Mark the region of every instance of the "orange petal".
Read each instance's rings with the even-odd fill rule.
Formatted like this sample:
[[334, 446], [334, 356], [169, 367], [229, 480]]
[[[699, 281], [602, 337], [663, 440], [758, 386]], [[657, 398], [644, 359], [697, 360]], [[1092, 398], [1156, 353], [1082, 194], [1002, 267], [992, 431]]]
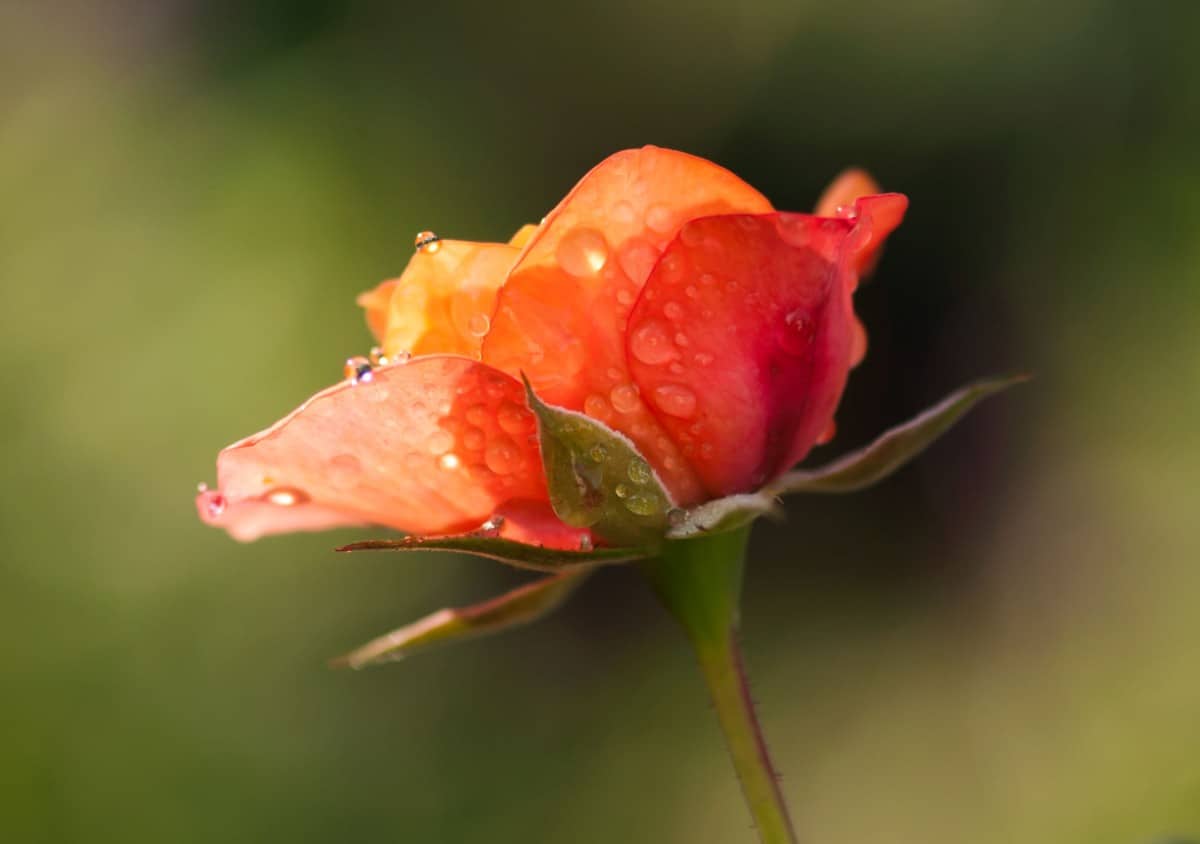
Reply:
[[755, 489], [802, 458], [829, 427], [849, 371], [856, 343], [852, 299], [861, 254], [876, 248], [899, 221], [907, 202], [901, 195], [884, 195], [858, 200], [852, 214], [839, 219], [787, 213], [719, 216], [691, 221], [670, 246], [647, 283], [629, 321], [629, 359], [633, 376], [670, 435], [713, 498]]
[[551, 404], [588, 413], [631, 437], [659, 472], [678, 503], [685, 505], [699, 501], [703, 490], [688, 465], [640, 397], [626, 366], [624, 331], [631, 308], [662, 251], [685, 222], [696, 217], [715, 214], [768, 212], [772, 207], [764, 197], [732, 173], [704, 159], [654, 146], [616, 153], [591, 170], [539, 226], [499, 295], [491, 329], [482, 346], [483, 360], [513, 375], [525, 372], [539, 396]]
[[538, 226], [535, 224], [525, 224], [509, 239], [508, 244], [519, 249], [524, 248], [530, 241], [537, 230]]
[[522, 537], [559, 536], [563, 527], [545, 519], [548, 499], [537, 444], [535, 419], [525, 404], [522, 384], [504, 373], [458, 356], [431, 356], [375, 369], [369, 382], [340, 384], [323, 390], [270, 428], [224, 449], [218, 457], [219, 489], [202, 492], [196, 502], [202, 518], [244, 541], [274, 533], [371, 523], [419, 534], [456, 532], [475, 528], [511, 502], [525, 502], [514, 509], [514, 528]]
[[437, 240], [416, 252], [399, 278], [386, 281], [358, 297], [358, 304], [366, 309], [367, 321], [388, 356], [406, 352], [414, 355], [457, 354], [478, 358], [480, 345], [489, 328], [497, 291], [520, 253], [518, 248], [512, 245], [449, 240]]
[[816, 216], [833, 217], [842, 216], [839, 209], [853, 209], [854, 201], [862, 197], [879, 194], [881, 188], [866, 171], [858, 168], [849, 168], [840, 173], [825, 190], [818, 201], [814, 212]]

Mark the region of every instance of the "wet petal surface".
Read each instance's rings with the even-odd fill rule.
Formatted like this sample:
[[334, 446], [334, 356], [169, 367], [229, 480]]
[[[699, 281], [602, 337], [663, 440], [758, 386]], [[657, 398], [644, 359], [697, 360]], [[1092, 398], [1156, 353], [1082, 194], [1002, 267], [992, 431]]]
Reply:
[[537, 446], [536, 425], [518, 381], [478, 362], [455, 356], [431, 356], [375, 369], [369, 381], [343, 383], [322, 391], [270, 428], [224, 449], [218, 457], [219, 489], [202, 492], [196, 502], [202, 518], [244, 541], [275, 533], [371, 523], [419, 534], [473, 530], [509, 503], [515, 509], [512, 529], [529, 542], [542, 530], [557, 543], [578, 541], [546, 517], [549, 507]]
[[625, 330], [632, 307], [664, 248], [686, 221], [699, 216], [738, 212], [762, 213], [772, 209], [764, 197], [732, 173], [710, 162], [683, 153], [650, 147], [616, 153], [591, 171], [537, 229], [499, 295], [491, 329], [482, 347], [483, 360], [513, 375], [525, 372], [537, 394], [550, 404], [584, 412], [632, 438], [681, 504], [696, 501], [703, 495], [700, 483], [651, 411], [631, 377], [626, 361]]
[[637, 386], [712, 498], [752, 490], [802, 458], [830, 425], [858, 343], [851, 297], [863, 255], [876, 249], [902, 216], [906, 200], [895, 194], [858, 200], [854, 214], [838, 219], [799, 214], [735, 215], [699, 219], [687, 224], [656, 266], [630, 318], [628, 336], [628, 361]]

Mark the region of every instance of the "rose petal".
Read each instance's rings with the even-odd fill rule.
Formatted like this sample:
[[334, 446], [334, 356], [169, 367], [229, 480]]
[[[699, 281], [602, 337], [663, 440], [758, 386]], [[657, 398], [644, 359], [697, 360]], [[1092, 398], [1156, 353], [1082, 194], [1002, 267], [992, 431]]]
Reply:
[[202, 518], [245, 541], [267, 534], [298, 530], [317, 530], [344, 524], [378, 524], [418, 534], [473, 530], [507, 504], [518, 509], [512, 530], [532, 541], [544, 530], [549, 541], [561, 542], [565, 527], [547, 520], [548, 503], [537, 519], [535, 503], [548, 501], [537, 445], [535, 419], [525, 404], [522, 385], [512, 377], [476, 362], [454, 356], [433, 356], [375, 369], [369, 382], [343, 383], [324, 390], [270, 428], [224, 449], [218, 457], [219, 489], [202, 493], [196, 502]]
[[401, 277], [384, 282], [359, 296], [358, 304], [366, 309], [367, 322], [388, 356], [406, 352], [413, 355], [458, 354], [478, 358], [482, 339], [489, 329], [496, 293], [520, 252], [516, 245], [449, 240], [439, 240], [414, 253]]
[[803, 457], [829, 425], [847, 378], [856, 343], [851, 294], [857, 282], [856, 272], [865, 251], [877, 249], [902, 216], [907, 200], [895, 194], [859, 199], [853, 219], [825, 218], [799, 214], [733, 215], [694, 220], [683, 228], [651, 275], [629, 321], [628, 345], [630, 368], [643, 395], [704, 484], [708, 496], [723, 496], [756, 488]]
[[537, 224], [525, 224], [509, 239], [508, 244], [519, 249], [524, 248], [532, 238], [538, 228]]
[[738, 212], [759, 213], [772, 210], [766, 199], [732, 173], [708, 161], [671, 150], [648, 147], [616, 153], [592, 170], [543, 221], [499, 294], [491, 331], [483, 343], [483, 360], [511, 374], [526, 373], [538, 395], [552, 405], [588, 413], [631, 437], [659, 472], [679, 504], [695, 503], [702, 494], [697, 479], [640, 397], [627, 369], [623, 335], [630, 310], [658, 257], [684, 222], [698, 216]]
[[879, 186], [867, 171], [857, 168], [850, 168], [841, 172], [824, 191], [816, 204], [814, 212], [815, 216], [832, 217], [841, 216], [840, 209], [853, 209], [855, 201], [863, 197], [881, 194]]

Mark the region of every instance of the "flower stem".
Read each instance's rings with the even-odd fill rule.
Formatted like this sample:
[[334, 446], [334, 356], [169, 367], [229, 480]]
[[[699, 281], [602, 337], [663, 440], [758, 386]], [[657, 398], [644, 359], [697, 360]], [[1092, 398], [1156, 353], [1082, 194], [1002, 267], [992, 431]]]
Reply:
[[645, 567], [661, 602], [683, 626], [698, 658], [748, 806], [763, 844], [795, 844], [796, 838], [749, 692], [737, 639], [738, 612], [746, 543], [749, 535], [749, 525], [735, 530], [668, 542], [660, 557]]

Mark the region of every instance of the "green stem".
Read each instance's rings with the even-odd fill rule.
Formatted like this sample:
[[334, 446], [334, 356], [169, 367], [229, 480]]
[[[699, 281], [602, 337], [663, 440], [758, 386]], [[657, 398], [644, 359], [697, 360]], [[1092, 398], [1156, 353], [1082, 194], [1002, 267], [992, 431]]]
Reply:
[[796, 838], [769, 754], [750, 697], [737, 638], [738, 612], [746, 543], [749, 535], [749, 525], [736, 530], [666, 543], [661, 556], [645, 568], [662, 603], [683, 626], [698, 658], [748, 806], [763, 844], [795, 844]]

